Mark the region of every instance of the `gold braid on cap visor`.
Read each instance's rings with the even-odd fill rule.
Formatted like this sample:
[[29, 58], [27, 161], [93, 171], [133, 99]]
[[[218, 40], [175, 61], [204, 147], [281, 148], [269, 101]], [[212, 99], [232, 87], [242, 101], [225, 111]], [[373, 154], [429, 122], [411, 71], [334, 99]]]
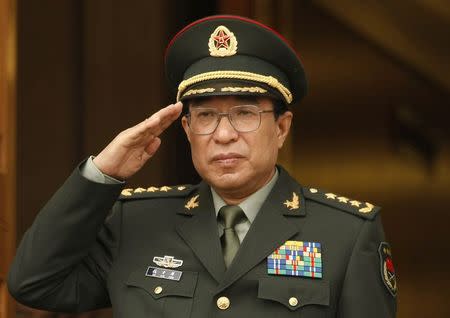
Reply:
[[275, 78], [271, 76], [267, 76], [259, 74], [249, 72], [241, 71], [229, 71], [225, 70], [223, 71], [215, 71], [203, 73], [193, 76], [181, 82], [178, 87], [177, 100], [178, 102], [183, 94], [186, 88], [194, 84], [201, 82], [210, 80], [223, 79], [232, 79], [247, 80], [251, 81], [264, 83], [278, 90], [286, 100], [287, 104], [290, 104], [293, 100], [291, 92]]

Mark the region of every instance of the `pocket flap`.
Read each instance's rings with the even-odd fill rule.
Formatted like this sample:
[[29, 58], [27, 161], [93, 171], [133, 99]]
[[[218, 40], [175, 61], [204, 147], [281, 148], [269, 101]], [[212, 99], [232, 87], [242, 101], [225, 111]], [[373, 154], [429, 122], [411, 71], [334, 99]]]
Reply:
[[141, 288], [146, 291], [156, 299], [168, 296], [179, 296], [192, 298], [196, 287], [198, 274], [197, 272], [183, 271], [180, 280], [178, 281], [146, 276], [147, 267], [145, 267], [132, 272], [129, 276], [125, 285]]
[[295, 310], [301, 307], [314, 304], [317, 305], [329, 306], [330, 289], [328, 280], [317, 280], [301, 279], [297, 278], [287, 279], [284, 277], [263, 277], [259, 279], [258, 298], [275, 301], [281, 303], [291, 310]]

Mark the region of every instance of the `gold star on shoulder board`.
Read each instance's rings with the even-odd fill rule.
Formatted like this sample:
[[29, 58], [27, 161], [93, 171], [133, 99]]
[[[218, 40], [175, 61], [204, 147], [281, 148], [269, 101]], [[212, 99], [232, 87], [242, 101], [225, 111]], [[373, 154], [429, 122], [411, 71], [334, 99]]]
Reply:
[[197, 195], [195, 196], [190, 199], [189, 200], [185, 205], [185, 208], [189, 210], [195, 208], [199, 206], [199, 202], [197, 201], [199, 197], [199, 195]]
[[332, 193], [327, 193], [324, 195], [328, 198], [326, 199], [334, 199], [332, 200], [336, 199], [337, 195]]
[[362, 202], [360, 202], [356, 200], [352, 200], [351, 202], [350, 200], [350, 203], [352, 206], [359, 207], [361, 203]]
[[139, 193], [146, 192], [146, 189], [145, 189], [141, 187], [137, 188], [133, 191], [136, 193]]
[[337, 198], [339, 202], [346, 203], [350, 200], [349, 199], [345, 197], [341, 197], [343, 196]]
[[285, 206], [291, 210], [298, 209], [300, 205], [299, 200], [299, 198], [297, 194], [293, 192], [293, 196], [291, 201], [287, 200], [283, 203]]
[[172, 189], [172, 188], [168, 186], [164, 186], [162, 187], [158, 190], [165, 192], [167, 192]]
[[128, 189], [124, 189], [121, 191], [121, 195], [126, 196], [130, 196], [133, 194], [130, 192], [134, 190], [131, 188], [126, 188]]
[[155, 192], [159, 190], [159, 188], [157, 187], [152, 186], [148, 188], [147, 191], [150, 192]]

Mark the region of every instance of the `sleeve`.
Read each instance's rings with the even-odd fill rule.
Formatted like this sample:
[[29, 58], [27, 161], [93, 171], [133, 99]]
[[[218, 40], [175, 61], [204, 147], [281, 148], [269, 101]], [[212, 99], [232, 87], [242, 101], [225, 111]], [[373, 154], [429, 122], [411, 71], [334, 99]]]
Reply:
[[124, 182], [116, 179], [112, 177], [101, 172], [98, 168], [93, 161], [94, 157], [95, 156], [90, 156], [85, 163], [83, 163], [80, 167], [81, 175], [91, 181], [99, 183], [113, 184], [124, 183]]
[[28, 306], [45, 310], [65, 312], [81, 312], [110, 306], [106, 283], [107, 275], [118, 249], [120, 238], [120, 203], [115, 203], [123, 184], [105, 184], [93, 182], [83, 177], [79, 166], [39, 213], [30, 229], [26, 232], [19, 246], [8, 275], [8, 287], [11, 294], [16, 300]]
[[395, 290], [387, 285], [384, 277], [386, 260], [379, 251], [381, 246], [388, 246], [384, 239], [384, 234], [379, 214], [373, 221], [369, 220], [365, 221], [355, 243], [347, 268], [346, 275], [344, 280], [339, 303], [338, 314], [338, 318], [358, 318], [362, 317], [371, 318], [390, 318], [396, 316], [396, 289], [395, 274], [392, 263], [387, 264], [391, 266], [391, 282], [395, 284]]

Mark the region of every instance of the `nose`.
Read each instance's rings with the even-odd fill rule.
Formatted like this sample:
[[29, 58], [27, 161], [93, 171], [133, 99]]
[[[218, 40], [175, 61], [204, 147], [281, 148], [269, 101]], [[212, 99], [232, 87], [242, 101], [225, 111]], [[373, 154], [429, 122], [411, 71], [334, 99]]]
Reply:
[[237, 140], [238, 136], [238, 133], [232, 125], [228, 117], [226, 116], [222, 116], [219, 120], [218, 126], [217, 127], [213, 134], [213, 137], [216, 142], [221, 143], [228, 143]]

